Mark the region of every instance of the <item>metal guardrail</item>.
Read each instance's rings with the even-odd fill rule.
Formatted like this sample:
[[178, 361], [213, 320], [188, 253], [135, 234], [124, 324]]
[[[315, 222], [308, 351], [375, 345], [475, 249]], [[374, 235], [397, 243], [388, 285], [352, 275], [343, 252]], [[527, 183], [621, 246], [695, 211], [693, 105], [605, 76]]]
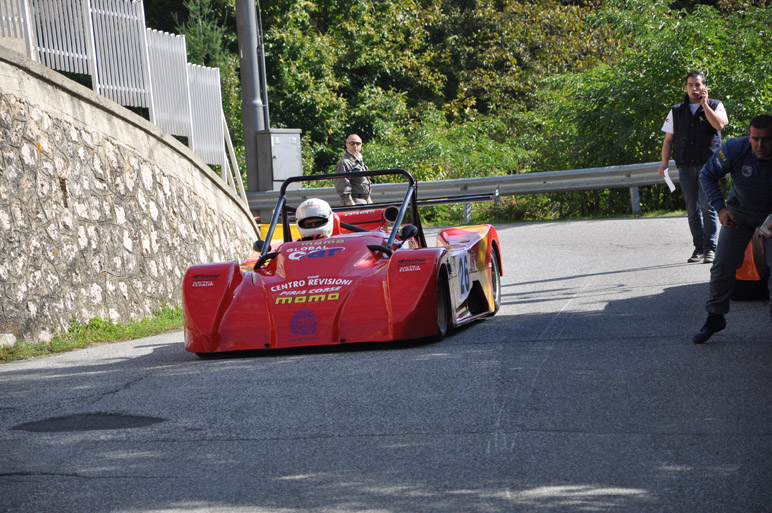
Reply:
[[[501, 196], [536, 194], [599, 189], [628, 188], [664, 183], [658, 172], [659, 162], [561, 171], [540, 172], [512, 175], [424, 182], [418, 182], [418, 198], [422, 200], [444, 198], [462, 195], [487, 194], [498, 188]], [[326, 200], [333, 206], [339, 204], [339, 199], [333, 187], [299, 189], [287, 191], [286, 197], [293, 202], [299, 202], [312, 197]], [[257, 215], [273, 210], [279, 195], [278, 191], [267, 192], [246, 192], [250, 210]], [[389, 203], [401, 201], [404, 190], [404, 184], [372, 184], [371, 195], [375, 203]], [[678, 174], [673, 172], [672, 180], [678, 182]], [[675, 164], [671, 161], [670, 168], [676, 170]]]

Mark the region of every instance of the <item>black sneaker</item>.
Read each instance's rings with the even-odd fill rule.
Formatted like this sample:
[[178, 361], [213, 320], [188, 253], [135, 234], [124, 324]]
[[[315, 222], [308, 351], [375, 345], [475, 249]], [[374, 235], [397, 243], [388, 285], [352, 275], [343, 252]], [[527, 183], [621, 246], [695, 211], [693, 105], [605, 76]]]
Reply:
[[714, 262], [715, 255], [714, 251], [709, 250], [704, 253], [703, 263], [709, 264]]
[[696, 344], [701, 344], [705, 342], [714, 334], [722, 330], [726, 327], [726, 321], [724, 315], [720, 314], [709, 314], [705, 323], [702, 327], [693, 337], [692, 341]]
[[692, 263], [699, 262], [703, 257], [703, 250], [699, 248], [695, 248], [693, 253], [686, 262]]

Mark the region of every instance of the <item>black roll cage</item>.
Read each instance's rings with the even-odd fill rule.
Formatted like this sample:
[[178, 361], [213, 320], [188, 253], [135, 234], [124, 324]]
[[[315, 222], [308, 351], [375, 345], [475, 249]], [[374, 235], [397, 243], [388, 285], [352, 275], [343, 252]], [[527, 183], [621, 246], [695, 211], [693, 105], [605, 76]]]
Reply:
[[402, 175], [407, 182], [405, 195], [403, 200], [400, 204], [388, 203], [379, 203], [342, 207], [333, 207], [333, 211], [351, 211], [364, 209], [383, 208], [390, 206], [398, 206], [399, 210], [395, 220], [386, 245], [387, 249], [393, 247], [401, 225], [409, 208], [413, 222], [417, 229], [416, 238], [421, 247], [426, 247], [426, 242], [418, 211], [417, 192], [417, 184], [412, 174], [403, 169], [396, 168], [394, 169], [360, 171], [344, 173], [335, 173], [292, 177], [285, 180], [281, 186], [277, 203], [267, 232], [264, 238], [265, 242], [271, 240], [276, 227], [281, 219], [284, 243], [291, 241], [291, 235], [289, 217], [296, 210], [287, 204], [286, 192], [289, 186], [294, 183], [333, 180], [337, 178], [346, 178], [368, 176]]
[[498, 204], [499, 194], [498, 187], [493, 193], [485, 195], [469, 195], [419, 201], [417, 197], [417, 182], [410, 172], [400, 168], [324, 174], [292, 177], [284, 180], [280, 189], [276, 207], [273, 213], [269, 227], [265, 235], [264, 239], [269, 245], [280, 219], [283, 230], [284, 243], [292, 240], [289, 218], [291, 214], [295, 212], [295, 208], [287, 205], [286, 193], [289, 186], [294, 183], [321, 181], [342, 178], [396, 175], [402, 176], [406, 181], [406, 189], [404, 197], [401, 203], [375, 203], [371, 204], [340, 207], [332, 207], [333, 211], [352, 211], [364, 209], [385, 208], [391, 206], [399, 207], [398, 213], [395, 219], [388, 239], [385, 245], [371, 248], [381, 250], [390, 256], [402, 223], [409, 208], [411, 213], [412, 223], [417, 230], [414, 236], [421, 247], [426, 249], [427, 245], [418, 209], [419, 206], [487, 200], [493, 200]]

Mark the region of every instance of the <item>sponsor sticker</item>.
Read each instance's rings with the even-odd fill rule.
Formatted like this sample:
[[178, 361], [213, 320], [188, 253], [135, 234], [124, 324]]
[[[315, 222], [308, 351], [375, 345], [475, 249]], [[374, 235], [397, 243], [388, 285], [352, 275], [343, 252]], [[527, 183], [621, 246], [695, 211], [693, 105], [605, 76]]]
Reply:
[[752, 166], [746, 165], [744, 166], [743, 166], [741, 171], [743, 176], [746, 177], [751, 177], [753, 173], [753, 169]]
[[278, 285], [274, 285], [269, 289], [274, 292], [285, 290], [295, 289], [302, 288], [306, 286], [306, 280], [302, 279], [304, 280], [300, 280], [288, 281]]
[[411, 272], [420, 271], [427, 260], [426, 258], [408, 258], [406, 259], [401, 259], [397, 261], [399, 268], [399, 272]]
[[428, 260], [425, 258], [409, 258], [405, 259], [401, 259], [397, 261], [400, 266], [405, 265], [419, 265], [424, 263]]
[[307, 287], [347, 286], [352, 284], [354, 280], [342, 278], [320, 278], [317, 276], [307, 278], [305, 279], [289, 281], [279, 284], [271, 286], [270, 291], [277, 292], [288, 290], [295, 290], [304, 289]]
[[308, 294], [293, 296], [280, 296], [275, 299], [275, 305], [290, 304], [301, 304], [322, 302], [331, 301], [336, 301], [340, 299], [340, 292], [331, 292], [333, 293], [312, 294]]
[[341, 244], [345, 241], [341, 239], [318, 239], [316, 240], [299, 242], [301, 246], [315, 246], [320, 245], [337, 244]]
[[219, 280], [220, 274], [197, 274], [192, 277], [193, 281], [191, 285], [193, 287], [210, 287], [214, 286], [214, 281]]
[[317, 326], [317, 319], [312, 309], [302, 309], [295, 312], [290, 322], [290, 331], [293, 335], [302, 337], [312, 335], [316, 332]]
[[323, 248], [325, 249], [309, 248], [291, 249], [289, 255], [289, 260], [299, 260], [303, 258], [320, 258], [331, 257], [340, 252], [344, 251], [345, 247], [337, 247], [333, 248]]
[[293, 290], [287, 290], [279, 292], [279, 296], [296, 296], [310, 294], [317, 294], [335, 292], [340, 291], [342, 287], [338, 286], [339, 287], [327, 287], [311, 289]]
[[345, 217], [358, 216], [365, 214], [373, 214], [377, 211], [370, 209], [372, 210], [361, 210], [354, 212], [344, 212], [337, 214], [341, 217]]
[[194, 281], [195, 280], [202, 279], [215, 280], [219, 279], [220, 275], [221, 274], [198, 274], [193, 276]]

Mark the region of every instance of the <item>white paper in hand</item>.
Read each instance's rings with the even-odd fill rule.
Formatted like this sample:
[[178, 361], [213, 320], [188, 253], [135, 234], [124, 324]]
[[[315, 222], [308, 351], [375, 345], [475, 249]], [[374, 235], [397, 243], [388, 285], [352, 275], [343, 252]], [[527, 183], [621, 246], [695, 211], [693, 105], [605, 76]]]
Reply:
[[669, 175], [669, 168], [665, 168], [664, 171], [664, 179], [667, 184], [669, 188], [670, 192], [672, 192], [675, 190], [675, 186]]

